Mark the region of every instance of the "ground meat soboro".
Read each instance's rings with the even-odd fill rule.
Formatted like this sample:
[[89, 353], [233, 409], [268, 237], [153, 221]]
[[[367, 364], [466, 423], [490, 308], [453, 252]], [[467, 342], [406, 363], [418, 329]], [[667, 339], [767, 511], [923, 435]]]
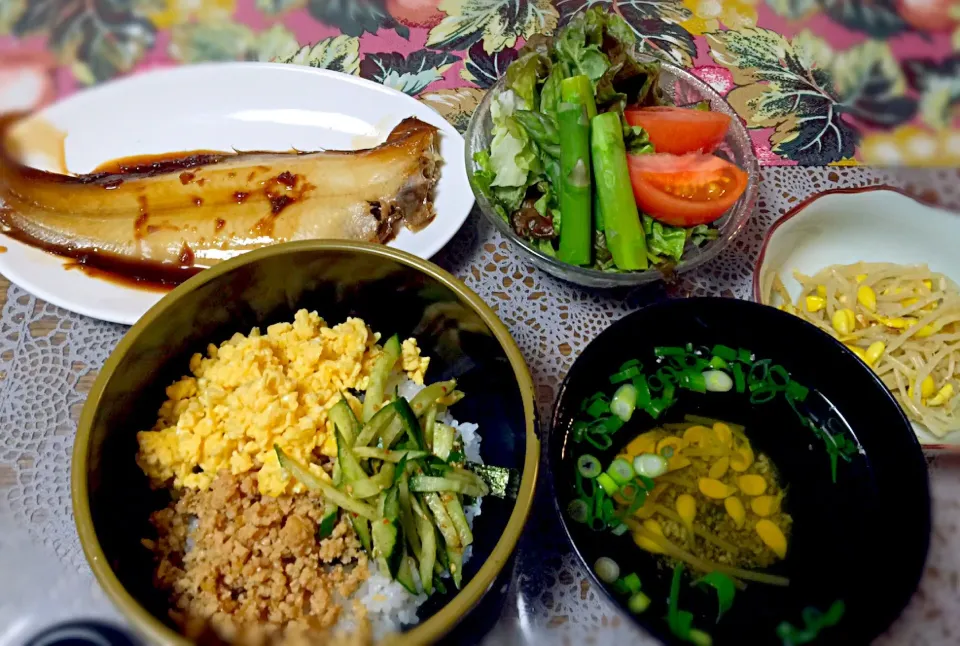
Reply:
[[[338, 622], [344, 602], [369, 575], [366, 556], [348, 523], [341, 520], [330, 537], [318, 542], [316, 535], [323, 509], [320, 498], [310, 493], [276, 497], [259, 495], [256, 473], [235, 476], [222, 471], [207, 490], [186, 490], [180, 499], [152, 515], [151, 520], [158, 533], [158, 541], [144, 540], [144, 544], [154, 552], [157, 562], [155, 584], [170, 592], [173, 619], [189, 637], [211, 629], [221, 639], [234, 643], [266, 643], [281, 640], [287, 643], [333, 643], [332, 627]], [[355, 609], [360, 629], [342, 638], [353, 643], [370, 642], [370, 631], [361, 609]]]

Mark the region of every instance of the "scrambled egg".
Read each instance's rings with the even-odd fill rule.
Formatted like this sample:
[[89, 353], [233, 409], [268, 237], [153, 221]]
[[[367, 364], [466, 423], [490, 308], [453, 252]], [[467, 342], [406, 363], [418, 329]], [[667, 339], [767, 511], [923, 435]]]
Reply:
[[[376, 359], [380, 356], [379, 335], [372, 332], [363, 320], [353, 317], [331, 328], [317, 313], [299, 310], [292, 323], [278, 323], [267, 328], [265, 336], [255, 327], [248, 336], [238, 334], [218, 347], [209, 344], [206, 357], [197, 352], [190, 360], [190, 375], [166, 388], [167, 399], [161, 406], [154, 429], [138, 433], [139, 451], [136, 461], [155, 487], [163, 487], [172, 481], [175, 488], [207, 488], [220, 470], [228, 469], [235, 475], [257, 470], [260, 493], [275, 496], [301, 489], [279, 466], [273, 446], [277, 444], [290, 456], [310, 466], [317, 476], [326, 477], [324, 470], [315, 463], [317, 455], [336, 456], [333, 426], [326, 413], [343, 396], [359, 416], [362, 405], [347, 389], [365, 390]], [[421, 385], [430, 359], [422, 356], [414, 338], [402, 342], [402, 368], [407, 377]]]

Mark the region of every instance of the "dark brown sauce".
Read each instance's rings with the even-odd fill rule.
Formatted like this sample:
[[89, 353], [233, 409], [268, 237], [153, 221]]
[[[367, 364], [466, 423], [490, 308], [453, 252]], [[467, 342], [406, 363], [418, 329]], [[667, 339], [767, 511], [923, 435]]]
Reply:
[[[190, 151], [129, 156], [111, 160], [98, 165], [92, 173], [97, 174], [101, 173], [127, 175], [153, 175], [188, 169], [217, 162], [225, 156], [232, 156], [232, 153], [209, 150], [194, 150]], [[196, 176], [192, 173], [184, 172], [180, 176], [181, 183], [188, 184]]]
[[205, 267], [192, 266], [195, 260], [193, 252], [185, 244], [179, 259], [183, 264], [149, 262], [126, 259], [96, 249], [68, 247], [48, 244], [29, 235], [19, 229], [10, 227], [4, 231], [4, 235], [49, 253], [62, 257], [67, 261], [63, 266], [67, 269], [77, 269], [90, 276], [124, 286], [150, 291], [168, 291], [200, 272]]
[[185, 242], [182, 247], [178, 258], [182, 267], [193, 267], [195, 260], [195, 254]]
[[68, 270], [78, 270], [87, 276], [125, 287], [147, 292], [166, 293], [175, 288], [180, 282], [153, 282], [145, 279], [128, 276], [96, 268], [71, 260], [62, 265]]

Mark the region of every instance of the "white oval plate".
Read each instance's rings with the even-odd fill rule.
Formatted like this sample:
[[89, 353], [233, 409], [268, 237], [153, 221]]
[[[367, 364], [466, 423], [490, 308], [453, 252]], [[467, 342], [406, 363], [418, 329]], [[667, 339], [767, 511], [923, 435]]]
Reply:
[[[885, 262], [908, 265], [924, 264], [960, 283], [960, 254], [956, 248], [960, 236], [960, 215], [919, 201], [894, 188], [881, 186], [825, 192], [797, 206], [778, 220], [768, 233], [758, 258], [754, 274], [754, 300], [762, 303], [762, 294], [767, 293], [775, 275], [779, 273], [794, 301], [800, 293], [800, 285], [791, 277], [794, 269], [810, 276], [828, 265], [864, 262]], [[960, 432], [949, 433], [945, 438], [937, 438], [918, 425], [913, 425], [924, 450], [960, 452]]]
[[[90, 89], [51, 106], [19, 125], [13, 135], [26, 163], [55, 172], [87, 173], [108, 160], [129, 156], [204, 149], [221, 150], [341, 150], [367, 148], [380, 144], [403, 118], [413, 116], [438, 127], [441, 132], [441, 154], [444, 160], [434, 202], [437, 218], [417, 234], [403, 228], [391, 245], [428, 260], [456, 234], [474, 205], [474, 197], [466, 175], [463, 138], [440, 114], [410, 96], [359, 77], [297, 65], [265, 63], [225, 63], [183, 66], [140, 74]], [[164, 293], [139, 290], [64, 269], [64, 260], [0, 235], [0, 244], [8, 249], [0, 255], [0, 272], [13, 282], [41, 298], [63, 308], [106, 321], [133, 325]]]

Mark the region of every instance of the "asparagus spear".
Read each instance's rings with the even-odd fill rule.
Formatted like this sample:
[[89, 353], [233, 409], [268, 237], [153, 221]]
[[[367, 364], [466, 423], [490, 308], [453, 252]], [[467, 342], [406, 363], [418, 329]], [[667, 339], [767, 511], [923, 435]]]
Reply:
[[620, 117], [615, 111], [597, 115], [591, 122], [591, 149], [596, 189], [599, 195], [606, 241], [616, 266], [622, 270], [647, 269], [646, 241], [632, 189]]
[[558, 116], [560, 135], [560, 209], [563, 219], [560, 235], [559, 257], [562, 261], [576, 265], [589, 265], [591, 261], [592, 243], [590, 147], [589, 122], [586, 109], [584, 105], [562, 102], [558, 108]]
[[597, 108], [592, 84], [588, 76], [584, 75], [580, 75], [565, 79], [561, 82], [561, 94], [563, 102], [572, 103], [578, 103], [586, 106], [588, 118], [591, 120], [597, 115]]

